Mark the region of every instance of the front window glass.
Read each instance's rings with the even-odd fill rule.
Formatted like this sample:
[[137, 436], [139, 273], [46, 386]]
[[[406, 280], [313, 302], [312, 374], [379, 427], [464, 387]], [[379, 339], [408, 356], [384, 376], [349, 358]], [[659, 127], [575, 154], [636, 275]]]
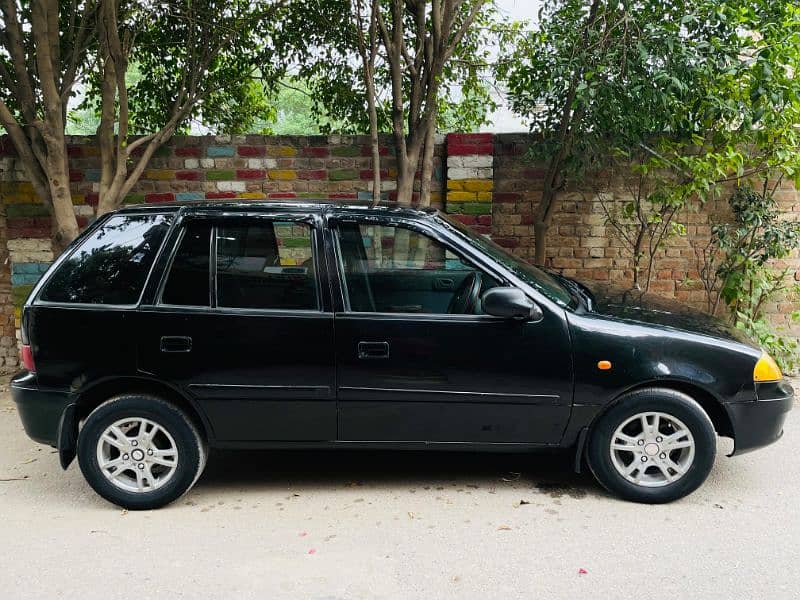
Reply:
[[137, 303], [151, 266], [169, 228], [170, 216], [161, 214], [147, 215], [117, 215], [110, 218], [88, 236], [58, 269], [47, 283], [40, 298], [45, 301], [84, 304], [99, 304], [128, 305]]
[[485, 290], [498, 285], [496, 280], [473, 266], [440, 242], [426, 235], [408, 228], [377, 224], [342, 222], [337, 229], [341, 263], [350, 310], [360, 312], [448, 314], [482, 314], [479, 297]]
[[454, 230], [480, 251], [488, 255], [513, 273], [522, 280], [533, 287], [549, 299], [564, 307], [576, 307], [576, 301], [567, 289], [562, 286], [553, 276], [521, 259], [487, 238], [474, 232], [459, 222], [444, 215], [440, 215], [441, 222]]

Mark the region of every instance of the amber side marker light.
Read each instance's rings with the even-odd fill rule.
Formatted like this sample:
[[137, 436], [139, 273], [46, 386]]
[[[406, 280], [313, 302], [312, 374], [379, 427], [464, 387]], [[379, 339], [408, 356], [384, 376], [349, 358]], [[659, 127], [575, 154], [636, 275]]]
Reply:
[[606, 360], [602, 360], [597, 363], [597, 368], [601, 370], [610, 370], [612, 367], [612, 363]]
[[754, 368], [753, 377], [754, 382], [772, 382], [781, 380], [783, 376], [781, 370], [772, 357], [765, 353], [763, 353], [757, 362]]

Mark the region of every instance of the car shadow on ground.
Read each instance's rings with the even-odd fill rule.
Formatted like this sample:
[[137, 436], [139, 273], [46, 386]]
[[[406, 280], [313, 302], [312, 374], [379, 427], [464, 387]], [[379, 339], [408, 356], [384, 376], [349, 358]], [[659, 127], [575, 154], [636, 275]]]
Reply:
[[360, 451], [344, 450], [322, 451], [298, 450], [265, 450], [251, 451], [216, 450], [211, 453], [205, 472], [197, 486], [200, 491], [214, 491], [234, 487], [284, 490], [289, 488], [319, 489], [367, 485], [404, 488], [460, 484], [474, 487], [489, 488], [505, 486], [534, 488], [543, 493], [576, 498], [607, 495], [588, 472], [575, 474], [572, 453], [542, 453], [528, 454], [427, 451]]

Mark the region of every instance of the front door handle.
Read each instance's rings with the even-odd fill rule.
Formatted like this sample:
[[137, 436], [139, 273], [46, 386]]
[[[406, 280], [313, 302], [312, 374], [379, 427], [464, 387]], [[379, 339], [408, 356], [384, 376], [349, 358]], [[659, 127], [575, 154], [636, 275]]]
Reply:
[[192, 338], [187, 336], [162, 336], [160, 342], [160, 348], [161, 352], [180, 353], [190, 352], [192, 348]]
[[455, 287], [455, 281], [453, 278], [445, 277], [439, 277], [434, 280], [433, 285], [434, 290], [453, 290]]
[[358, 343], [358, 359], [389, 359], [389, 346], [388, 342], [365, 342], [363, 341]]

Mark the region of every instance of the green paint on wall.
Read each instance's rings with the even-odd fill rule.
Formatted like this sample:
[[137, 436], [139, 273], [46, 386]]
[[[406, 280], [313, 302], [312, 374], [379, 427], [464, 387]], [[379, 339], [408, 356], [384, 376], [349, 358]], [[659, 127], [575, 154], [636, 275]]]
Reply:
[[359, 179], [359, 173], [354, 169], [338, 169], [329, 171], [328, 176], [330, 181], [335, 181], [354, 180]]
[[358, 146], [335, 146], [330, 149], [330, 155], [337, 157], [353, 157], [361, 155], [361, 148]]
[[49, 216], [49, 211], [43, 204], [9, 204], [6, 209], [6, 215], [8, 219], [17, 218], [33, 217], [42, 216]]
[[14, 306], [18, 308], [22, 306], [30, 292], [34, 286], [32, 285], [20, 285], [12, 287], [12, 297]]
[[206, 179], [212, 181], [231, 180], [235, 179], [235, 174], [233, 170], [211, 170], [206, 172]]

